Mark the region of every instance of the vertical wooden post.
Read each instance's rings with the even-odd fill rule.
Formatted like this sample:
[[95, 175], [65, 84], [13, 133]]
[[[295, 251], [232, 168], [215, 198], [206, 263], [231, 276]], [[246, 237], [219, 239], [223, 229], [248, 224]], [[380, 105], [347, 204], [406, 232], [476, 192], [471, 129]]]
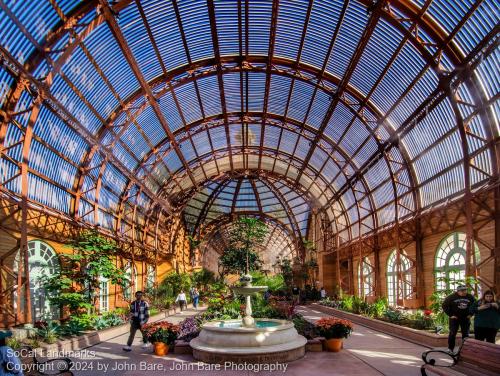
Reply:
[[335, 244], [336, 264], [336, 269], [337, 283], [339, 291], [339, 295], [341, 295], [342, 287], [341, 283], [340, 266], [340, 257], [339, 242], [339, 238], [338, 234], [335, 234]]
[[495, 208], [494, 223], [495, 228], [494, 229], [495, 233], [494, 234], [495, 237], [494, 242], [494, 288], [496, 294], [500, 294], [500, 186], [495, 188], [494, 193]]
[[377, 235], [375, 235], [375, 243], [373, 251], [374, 255], [374, 261], [375, 283], [375, 293], [376, 297], [381, 297], [382, 295], [382, 287], [380, 261], [380, 248]]
[[[357, 284], [359, 290], [358, 295], [362, 298], [364, 298], [364, 282], [363, 263], [362, 246], [361, 241], [359, 238], [357, 243], [358, 251], [358, 268], [352, 268], [357, 270], [354, 270], [354, 289]], [[360, 281], [361, 283], [358, 282]]]
[[[24, 299], [25, 303], [24, 312], [24, 323], [32, 323], [32, 313], [30, 287], [28, 249], [27, 229], [29, 182], [28, 170], [30, 147], [33, 136], [33, 128], [37, 118], [42, 101], [40, 97], [34, 100], [33, 108], [25, 131], [22, 153], [21, 172], [21, 223], [20, 246], [20, 256], [18, 265], [18, 269], [21, 270], [20, 266], [23, 264], [23, 273], [19, 273], [19, 275], [24, 274]], [[18, 297], [21, 295], [19, 294], [21, 286], [18, 284]], [[22, 279], [18, 275], [18, 282]], [[20, 308], [19, 299], [18, 300], [18, 309]]]
[[352, 249], [350, 249], [349, 252], [348, 266], [349, 272], [349, 294], [353, 295], [355, 294], [353, 281], [354, 273], [354, 265], [353, 261], [354, 259], [352, 251]]
[[416, 260], [416, 279], [417, 297], [420, 306], [425, 306], [425, 278], [424, 273], [425, 273], [423, 261], [423, 238], [421, 226], [421, 221], [418, 219], [416, 219], [416, 233], [415, 238]]
[[396, 299], [395, 304], [398, 305], [398, 301], [400, 296], [404, 305], [404, 290], [401, 289], [403, 282], [401, 267], [401, 257], [400, 240], [400, 236], [399, 225], [396, 221], [394, 232], [395, 230], [396, 244], [396, 276], [395, 283], [396, 295]]

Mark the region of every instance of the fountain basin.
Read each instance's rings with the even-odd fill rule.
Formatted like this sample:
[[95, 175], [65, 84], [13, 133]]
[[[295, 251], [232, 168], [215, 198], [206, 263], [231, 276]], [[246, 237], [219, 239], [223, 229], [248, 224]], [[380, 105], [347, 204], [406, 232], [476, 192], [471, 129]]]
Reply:
[[247, 362], [262, 363], [288, 362], [301, 358], [305, 353], [306, 339], [298, 334], [292, 322], [284, 320], [266, 319], [257, 319], [255, 327], [246, 327], [242, 325], [241, 320], [212, 321], [203, 325], [199, 336], [190, 342], [193, 352], [193, 356], [198, 360], [208, 363], [222, 363], [229, 361], [240, 363]]
[[241, 286], [237, 287], [232, 287], [231, 290], [235, 293], [240, 295], [244, 295], [244, 296], [267, 290], [269, 288], [266, 286]]

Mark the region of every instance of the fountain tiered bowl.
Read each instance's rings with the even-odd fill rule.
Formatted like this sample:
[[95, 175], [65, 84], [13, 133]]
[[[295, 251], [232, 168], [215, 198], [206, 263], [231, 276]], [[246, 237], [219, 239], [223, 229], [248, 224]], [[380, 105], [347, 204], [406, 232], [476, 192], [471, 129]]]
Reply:
[[195, 359], [208, 363], [223, 363], [228, 361], [238, 363], [265, 363], [288, 362], [304, 357], [306, 340], [303, 336], [299, 335], [291, 321], [265, 318], [255, 320], [251, 315], [251, 296], [255, 293], [266, 290], [268, 286], [251, 286], [252, 278], [248, 275], [244, 275], [241, 280], [244, 285], [231, 289], [237, 294], [245, 296], [246, 300], [246, 306], [245, 317], [241, 320], [220, 320], [208, 322], [203, 325], [199, 336], [190, 342]]

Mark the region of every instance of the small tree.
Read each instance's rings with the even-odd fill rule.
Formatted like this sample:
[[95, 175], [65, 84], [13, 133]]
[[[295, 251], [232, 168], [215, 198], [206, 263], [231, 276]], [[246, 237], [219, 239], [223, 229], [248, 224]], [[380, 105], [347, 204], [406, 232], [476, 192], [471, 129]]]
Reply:
[[[226, 248], [223, 252], [219, 259], [219, 263], [222, 268], [222, 274], [243, 274], [249, 271], [256, 271], [260, 269], [261, 265], [261, 261], [257, 253], [253, 251], [247, 251], [241, 248]], [[248, 261], [248, 269], [247, 266], [247, 259]]]
[[276, 263], [277, 268], [278, 268], [280, 273], [283, 277], [285, 285], [286, 286], [287, 286], [290, 290], [293, 283], [293, 271], [291, 263], [292, 262], [288, 259], [278, 259]]
[[128, 283], [124, 271], [115, 266], [114, 258], [119, 251], [115, 242], [102, 236], [95, 230], [84, 230], [71, 242], [74, 254], [61, 254], [61, 267], [58, 273], [44, 280], [44, 287], [47, 292], [51, 304], [56, 305], [61, 308], [68, 307], [72, 314], [78, 314], [83, 309], [89, 311], [97, 305], [98, 292], [100, 288], [100, 278], [106, 278], [113, 284], [124, 286]]
[[268, 232], [267, 225], [262, 221], [256, 218], [250, 217], [239, 217], [230, 233], [230, 247], [224, 251], [220, 259], [220, 263], [223, 268], [223, 273], [230, 273], [237, 272], [241, 274], [248, 273], [253, 270], [257, 270], [261, 267], [261, 262], [259, 257], [255, 250], [257, 246], [262, 245]]
[[208, 269], [202, 268], [201, 270], [193, 272], [192, 276], [192, 280], [194, 284], [200, 288], [203, 291], [207, 290], [209, 285], [214, 282], [216, 281], [214, 273]]

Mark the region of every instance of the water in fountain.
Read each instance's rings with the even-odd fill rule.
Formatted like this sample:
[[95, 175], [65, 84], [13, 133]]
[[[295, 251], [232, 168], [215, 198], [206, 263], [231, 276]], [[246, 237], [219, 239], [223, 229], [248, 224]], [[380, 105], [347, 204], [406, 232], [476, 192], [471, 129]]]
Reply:
[[190, 342], [193, 352], [193, 356], [198, 360], [209, 363], [222, 363], [229, 361], [241, 363], [242, 362], [273, 363], [277, 361], [282, 362], [292, 361], [304, 356], [306, 340], [303, 336], [299, 335], [291, 321], [265, 318], [255, 320], [252, 316], [251, 296], [257, 292], [268, 290], [266, 286], [252, 286], [252, 277], [247, 274], [240, 279], [242, 285], [231, 289], [236, 294], [243, 295], [246, 301], [245, 314], [242, 320], [226, 320], [209, 322], [204, 324], [199, 336]]

